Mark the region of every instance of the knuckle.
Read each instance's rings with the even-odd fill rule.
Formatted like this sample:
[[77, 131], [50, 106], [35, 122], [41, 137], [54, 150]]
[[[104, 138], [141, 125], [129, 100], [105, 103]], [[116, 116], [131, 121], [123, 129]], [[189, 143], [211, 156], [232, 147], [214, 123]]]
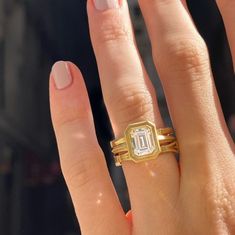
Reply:
[[115, 110], [115, 116], [117, 116], [118, 123], [121, 124], [125, 124], [125, 125], [135, 121], [148, 118], [151, 120], [153, 119], [153, 101], [151, 96], [149, 92], [144, 88], [134, 88], [134, 86], [131, 86], [131, 88], [125, 87], [125, 89], [119, 89], [117, 94], [114, 97], [116, 98], [111, 98], [110, 101], [110, 106], [114, 108]]
[[191, 39], [184, 38], [180, 39], [168, 40], [166, 43], [166, 47], [162, 62], [164, 65], [162, 66], [167, 66], [170, 71], [181, 73], [189, 73], [194, 75], [201, 74], [209, 70], [209, 57], [207, 47], [203, 39], [199, 38]]
[[118, 17], [114, 17], [108, 21], [104, 21], [101, 25], [99, 31], [101, 32], [97, 34], [97, 41], [102, 44], [105, 43], [111, 43], [115, 41], [132, 41], [132, 38], [130, 30], [128, 29], [126, 25], [119, 20]]
[[202, 41], [188, 40], [184, 40], [180, 41], [180, 39], [178, 42], [173, 44], [173, 45], [169, 44], [168, 49], [169, 47], [169, 54], [171, 58], [175, 58], [175, 63], [173, 64], [177, 65], [176, 69], [184, 71], [185, 70], [190, 70], [199, 68], [203, 67], [207, 58], [206, 53], [207, 50], [205, 45]]
[[97, 156], [97, 152], [88, 153], [86, 152], [85, 154], [79, 153], [79, 157], [77, 153], [74, 157], [78, 159], [77, 160], [71, 164], [72, 163], [65, 163], [61, 162], [62, 171], [70, 190], [81, 188], [84, 188], [85, 186], [90, 187], [95, 180], [97, 179], [97, 175], [99, 175], [101, 171], [99, 169], [99, 163], [92, 158], [87, 156], [94, 156], [95, 153]]
[[64, 132], [64, 130], [73, 130], [74, 127], [79, 126], [80, 126], [87, 123], [90, 119], [88, 112], [78, 112], [77, 108], [66, 112], [61, 112], [57, 114], [53, 115], [55, 116], [55, 119], [53, 123], [56, 125], [56, 129], [57, 133], [62, 132]]

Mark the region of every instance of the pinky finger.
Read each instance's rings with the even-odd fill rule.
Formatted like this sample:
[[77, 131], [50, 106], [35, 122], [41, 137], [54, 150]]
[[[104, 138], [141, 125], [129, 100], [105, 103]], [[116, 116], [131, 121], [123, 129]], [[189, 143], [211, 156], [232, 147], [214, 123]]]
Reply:
[[[57, 62], [53, 67], [50, 80], [50, 98], [51, 114], [54, 128], [57, 140], [62, 170], [72, 198], [73, 202], [82, 230], [82, 234], [87, 235], [94, 234], [98, 235], [113, 234], [127, 234], [128, 228], [128, 223], [119, 202], [110, 178], [108, 172], [104, 158], [97, 141], [93, 121], [92, 114], [87, 93], [83, 79], [81, 74], [77, 67], [71, 63], [63, 62]], [[115, 224], [117, 220], [119, 223]]]

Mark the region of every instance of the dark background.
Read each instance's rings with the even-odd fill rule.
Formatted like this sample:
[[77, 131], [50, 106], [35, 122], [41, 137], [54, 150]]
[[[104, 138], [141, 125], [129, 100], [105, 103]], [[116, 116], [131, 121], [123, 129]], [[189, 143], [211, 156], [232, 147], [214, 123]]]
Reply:
[[[105, 151], [109, 168], [125, 211], [129, 210], [128, 198], [121, 170], [114, 167], [108, 146], [112, 134], [102, 97], [96, 63], [89, 37], [86, 10], [86, 0], [0, 0], [0, 235], [72, 235], [79, 234], [79, 229], [65, 184], [60, 170], [55, 140], [51, 124], [48, 99], [48, 78], [51, 66], [57, 60], [71, 60], [79, 66], [85, 78], [95, 118], [98, 137], [101, 145]], [[226, 119], [230, 126], [230, 130], [234, 135], [235, 95], [235, 81], [230, 52], [221, 17], [214, 0], [190, 0], [188, 4], [198, 29], [206, 41], [209, 49], [214, 76]], [[159, 104], [167, 123], [170, 123], [161, 86], [151, 60], [150, 46], [140, 11], [136, 3], [132, 0], [130, 6], [140, 52], [159, 95]]]

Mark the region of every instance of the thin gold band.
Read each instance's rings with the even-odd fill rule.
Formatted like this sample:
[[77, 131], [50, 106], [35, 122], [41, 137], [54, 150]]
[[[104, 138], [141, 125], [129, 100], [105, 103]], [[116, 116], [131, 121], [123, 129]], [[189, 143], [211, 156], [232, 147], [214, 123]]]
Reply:
[[[125, 152], [121, 153], [121, 152], [118, 154], [114, 154], [114, 158], [116, 166], [121, 166], [121, 163], [124, 161], [132, 161], [132, 158], [130, 157], [128, 152]], [[161, 153], [178, 153], [179, 149], [178, 151], [178, 146], [177, 141], [175, 141], [167, 145], [161, 146]]]

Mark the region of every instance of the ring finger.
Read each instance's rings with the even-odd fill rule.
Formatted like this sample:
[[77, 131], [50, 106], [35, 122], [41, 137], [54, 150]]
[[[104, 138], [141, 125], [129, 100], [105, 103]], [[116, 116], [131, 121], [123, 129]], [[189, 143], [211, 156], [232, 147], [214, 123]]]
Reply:
[[[98, 65], [104, 97], [112, 124], [114, 131], [116, 137], [121, 137], [128, 124], [146, 120], [156, 123], [156, 127], [163, 127], [163, 122], [160, 115], [156, 100], [156, 96], [152, 86], [144, 68], [136, 48], [128, 11], [128, 7], [126, 1], [120, 1], [88, 0], [88, 9], [89, 23], [92, 41]], [[124, 162], [123, 167], [127, 182], [131, 201], [134, 230], [138, 227], [139, 231], [143, 230], [146, 234], [149, 229], [143, 226], [144, 223], [149, 225], [151, 222], [151, 218], [155, 218], [151, 224], [155, 226], [167, 217], [164, 213], [172, 209], [172, 204], [176, 198], [179, 184], [179, 174], [177, 162], [172, 154], [161, 154], [158, 159], [145, 163], [135, 164], [131, 162]], [[156, 209], [151, 211], [154, 215], [148, 214], [152, 207]], [[161, 210], [161, 217], [156, 217]], [[145, 223], [147, 219], [149, 223]]]

